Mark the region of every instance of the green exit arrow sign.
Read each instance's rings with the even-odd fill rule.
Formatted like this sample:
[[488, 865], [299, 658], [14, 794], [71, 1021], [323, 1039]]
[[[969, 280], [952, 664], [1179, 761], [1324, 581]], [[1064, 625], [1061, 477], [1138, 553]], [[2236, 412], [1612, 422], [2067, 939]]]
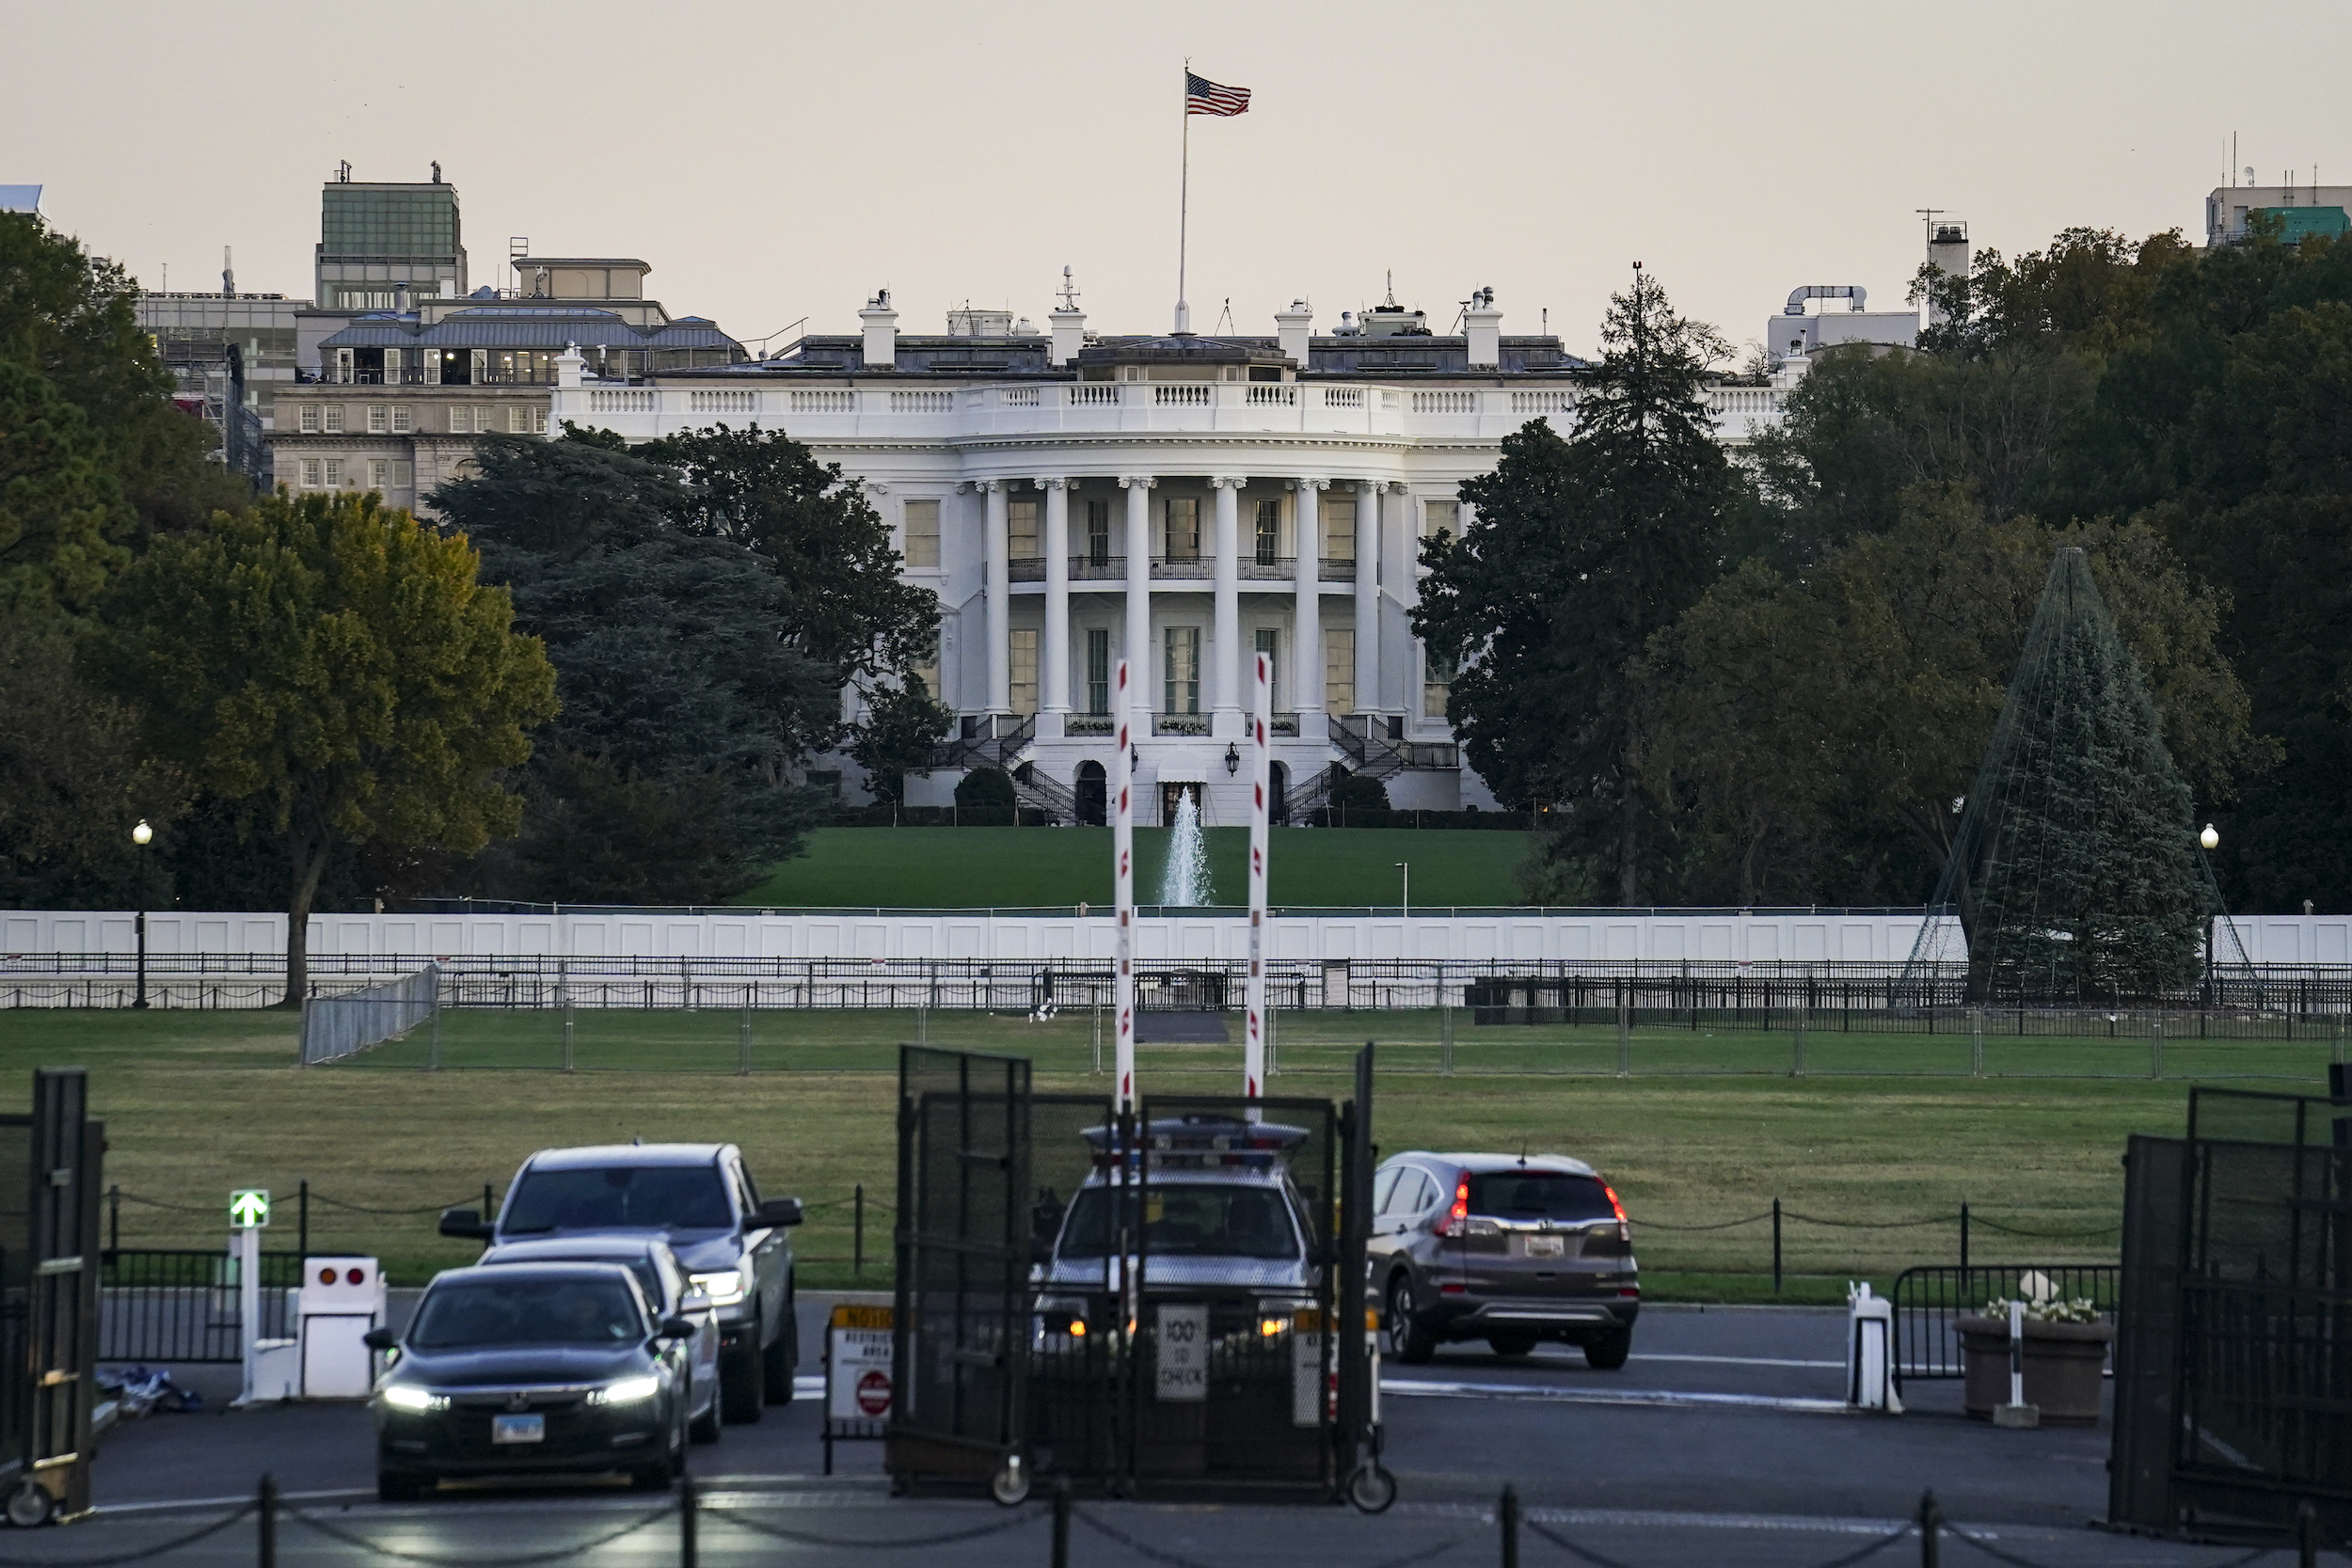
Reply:
[[246, 1189], [232, 1192], [230, 1201], [230, 1216], [233, 1227], [240, 1229], [266, 1228], [270, 1222], [270, 1196], [267, 1190]]

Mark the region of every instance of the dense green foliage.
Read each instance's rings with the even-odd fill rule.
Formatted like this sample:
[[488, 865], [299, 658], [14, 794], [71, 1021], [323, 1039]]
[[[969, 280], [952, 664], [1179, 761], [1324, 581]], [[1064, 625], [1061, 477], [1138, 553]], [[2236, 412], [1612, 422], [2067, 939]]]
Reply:
[[109, 590], [82, 661], [97, 687], [139, 707], [146, 749], [220, 800], [247, 803], [242, 825], [277, 842], [288, 871], [290, 997], [304, 994], [307, 918], [334, 845], [374, 843], [469, 854], [516, 829], [521, 804], [501, 777], [530, 753], [525, 732], [555, 712], [554, 677], [536, 641], [514, 634], [508, 594], [476, 583], [477, 558], [462, 538], [443, 538], [370, 496], [280, 496], [243, 515], [217, 515], [204, 532], [159, 540]]

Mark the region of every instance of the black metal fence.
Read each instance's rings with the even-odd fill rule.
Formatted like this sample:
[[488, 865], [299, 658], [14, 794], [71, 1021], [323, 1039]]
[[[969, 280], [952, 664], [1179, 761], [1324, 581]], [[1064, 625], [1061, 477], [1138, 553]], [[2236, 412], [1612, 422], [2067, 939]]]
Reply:
[[2102, 1313], [2114, 1314], [2120, 1300], [2121, 1268], [2116, 1264], [2067, 1262], [1915, 1267], [1899, 1274], [1890, 1292], [1894, 1318], [1894, 1370], [1896, 1382], [1961, 1378], [1964, 1371], [1956, 1324], [1961, 1317], [1983, 1314], [1992, 1302], [2017, 1299], [2089, 1300]]
[[[147, 1363], [235, 1363], [243, 1355], [240, 1291], [234, 1258], [225, 1249], [107, 1248], [102, 1253], [99, 1360]], [[292, 1302], [302, 1279], [301, 1253], [276, 1251], [262, 1253], [260, 1338], [294, 1338], [295, 1323]]]

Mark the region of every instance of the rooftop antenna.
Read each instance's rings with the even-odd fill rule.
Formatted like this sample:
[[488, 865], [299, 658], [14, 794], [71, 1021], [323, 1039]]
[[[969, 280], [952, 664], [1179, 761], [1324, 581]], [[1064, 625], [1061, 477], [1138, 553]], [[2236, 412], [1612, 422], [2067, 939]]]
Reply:
[[1924, 208], [1914, 210], [1922, 216], [1929, 243], [1933, 243], [1936, 217], [1949, 210]]
[[1058, 295], [1062, 309], [1066, 310], [1077, 309], [1078, 292], [1074, 286], [1072, 267], [1067, 263], [1063, 269], [1063, 284]]
[[348, 160], [339, 161], [337, 176], [338, 182], [349, 182], [351, 179], [352, 166]]
[[1394, 310], [1398, 308], [1393, 296], [1393, 277], [1392, 269], [1388, 269], [1384, 275], [1387, 283], [1386, 293], [1383, 309], [1387, 310]]
[[223, 248], [223, 269], [222, 276], [224, 294], [234, 298], [236, 292], [232, 263], [231, 247], [225, 245]]
[[444, 182], [442, 177], [441, 166], [437, 160], [433, 160], [431, 164], [431, 182], [437, 185]]
[[1232, 323], [1230, 296], [1226, 296], [1223, 303], [1223, 308], [1216, 330], [1221, 333], [1231, 329]]

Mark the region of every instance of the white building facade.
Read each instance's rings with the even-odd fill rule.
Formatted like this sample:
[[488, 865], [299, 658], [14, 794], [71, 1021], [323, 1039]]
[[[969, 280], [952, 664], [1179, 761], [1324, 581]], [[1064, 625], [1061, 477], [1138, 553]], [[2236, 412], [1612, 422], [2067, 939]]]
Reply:
[[[780, 357], [731, 368], [600, 382], [575, 357], [559, 373], [549, 421], [610, 429], [635, 442], [721, 422], [783, 430], [862, 483], [895, 531], [909, 578], [939, 595], [943, 639], [931, 689], [960, 719], [939, 772], [910, 784], [912, 803], [945, 803], [964, 769], [984, 765], [1012, 769], [1023, 800], [1065, 820], [1101, 821], [1112, 747], [1116, 663], [1131, 668], [1140, 821], [1164, 821], [1179, 791], [1194, 794], [1211, 825], [1248, 820], [1240, 752], [1255, 654], [1273, 658], [1276, 768], [1281, 816], [1298, 821], [1320, 803], [1333, 767], [1379, 777], [1397, 808], [1452, 809], [1498, 803], [1461, 760], [1444, 714], [1449, 670], [1410, 634], [1422, 540], [1470, 521], [1458, 487], [1495, 467], [1503, 436], [1538, 418], [1563, 426], [1574, 412], [1573, 360], [1553, 338], [1503, 338], [1491, 299], [1471, 301], [1459, 337], [1431, 335], [1417, 313], [1384, 309], [1320, 338], [1303, 303], [1279, 314], [1277, 337], [1090, 338], [1076, 309], [1058, 309], [1042, 335], [988, 312], [955, 312], [946, 336], [901, 337], [886, 293], [862, 310], [861, 336], [804, 339]], [[1716, 394], [1727, 438], [1742, 438], [1759, 411], [1733, 405], [1776, 392], [1747, 388]]]

